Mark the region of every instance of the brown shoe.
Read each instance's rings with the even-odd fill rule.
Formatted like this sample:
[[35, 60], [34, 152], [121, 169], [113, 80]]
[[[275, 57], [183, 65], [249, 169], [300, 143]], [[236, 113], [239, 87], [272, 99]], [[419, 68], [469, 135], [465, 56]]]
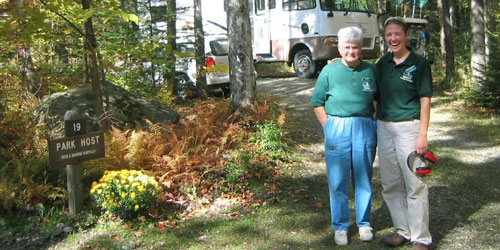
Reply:
[[418, 250], [427, 250], [428, 248], [428, 246], [422, 243], [417, 242], [413, 245], [413, 249]]
[[385, 239], [384, 242], [387, 246], [392, 247], [396, 247], [401, 246], [408, 243], [409, 241], [405, 238], [399, 234], [394, 234], [394, 235]]

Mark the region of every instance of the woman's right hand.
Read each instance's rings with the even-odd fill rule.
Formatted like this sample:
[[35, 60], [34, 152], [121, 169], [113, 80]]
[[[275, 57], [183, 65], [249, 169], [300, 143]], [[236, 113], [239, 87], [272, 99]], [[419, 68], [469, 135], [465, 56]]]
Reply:
[[332, 58], [332, 59], [328, 61], [328, 64], [336, 61], [342, 58], [337, 58], [339, 57], [335, 58]]

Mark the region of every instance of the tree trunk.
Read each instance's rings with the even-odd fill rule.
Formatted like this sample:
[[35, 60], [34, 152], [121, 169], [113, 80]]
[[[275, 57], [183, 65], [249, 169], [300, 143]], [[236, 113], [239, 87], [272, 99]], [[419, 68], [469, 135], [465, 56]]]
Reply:
[[[87, 66], [89, 75], [86, 79], [90, 81], [96, 98], [95, 103], [96, 113], [99, 124], [101, 128], [105, 130], [109, 129], [108, 123], [103, 114], [104, 114], [103, 100], [101, 86], [101, 81], [104, 81], [103, 76], [99, 74], [102, 72], [99, 68], [98, 55], [98, 44], [95, 35], [93, 27], [92, 17], [89, 17], [84, 24], [84, 45], [87, 57]], [[82, 6], [85, 11], [91, 8], [91, 0], [82, 0]]]
[[[34, 68], [33, 59], [31, 55], [31, 47], [27, 42], [19, 51], [19, 55], [22, 59], [23, 64], [21, 68], [21, 72], [26, 80], [26, 86], [29, 92], [33, 94], [42, 94], [37, 92], [41, 89], [41, 84]], [[24, 5], [24, 1], [20, 0], [15, 0], [15, 4], [18, 16], [27, 16]], [[22, 21], [22, 28], [29, 24], [25, 21]]]
[[[381, 18], [377, 18], [378, 30], [379, 30], [378, 34], [381, 34], [380, 41], [382, 41], [378, 44], [380, 51], [380, 55], [383, 55], [385, 51], [385, 42], [381, 42], [384, 41], [384, 36], [383, 19]], [[377, 0], [377, 9], [379, 14], [384, 13], [385, 13], [386, 10], [385, 5], [385, 1], [379, 0]]]
[[168, 51], [166, 59], [167, 67], [165, 74], [165, 80], [167, 87], [167, 92], [171, 95], [176, 95], [176, 89], [177, 89], [175, 77], [175, 63], [176, 59], [173, 52], [176, 48], [176, 0], [167, 0], [167, 43], [172, 49]]
[[485, 64], [485, 32], [484, 13], [484, 9], [483, 0], [471, 0], [471, 63], [472, 79], [473, 83], [480, 84], [484, 77], [483, 75]]
[[[153, 41], [154, 34], [153, 30], [154, 30], [153, 16], [152, 14], [148, 15], [150, 16], [148, 28], [149, 30], [149, 38]], [[156, 64], [153, 62], [151, 62], [151, 74], [152, 84], [153, 88], [156, 87], [156, 79], [155, 75], [156, 69]], [[151, 14], [152, 10], [152, 4], [151, 0], [148, 0], [147, 2], [148, 10]], [[143, 69], [144, 74], [143, 77], [146, 78], [147, 78], [148, 73], [146, 73]], [[168, 83], [166, 79], [164, 80], [166, 83], [168, 87], [168, 85], [169, 81]], [[167, 78], [170, 76], [166, 74], [164, 76]]]
[[248, 0], [225, 0], [227, 14], [229, 54], [231, 99], [230, 104], [230, 111], [234, 113], [237, 117], [245, 117], [253, 113], [254, 109], [254, 103], [256, 95], [256, 87], [251, 42], [251, 24], [250, 24]]
[[441, 36], [440, 42], [441, 40], [441, 51], [446, 74], [446, 79], [449, 79], [453, 77], [455, 73], [454, 51], [453, 44], [453, 39], [451, 22], [450, 13], [450, 7], [449, 0], [438, 0], [438, 5], [441, 13], [440, 18], [441, 30], [440, 32]]
[[193, 7], [194, 5], [194, 30], [195, 38], [196, 60], [196, 68], [197, 78], [196, 85], [200, 93], [202, 98], [207, 98], [207, 93], [206, 74], [202, 72], [205, 59], [204, 33], [203, 29], [201, 0], [194, 0]]
[[450, 24], [453, 29], [461, 24], [458, 22], [459, 16], [458, 1], [460, 0], [448, 0], [448, 2], [450, 9], [450, 15], [449, 20], [450, 18]]
[[491, 55], [491, 47], [495, 44], [493, 40], [496, 39], [491, 35], [496, 31], [495, 18], [494, 9], [492, 0], [484, 0], [484, 7], [486, 15], [484, 16], [485, 20], [485, 63], [488, 64], [489, 59]]
[[34, 94], [39, 97], [44, 94], [43, 93], [39, 93], [39, 91], [42, 87], [37, 74], [36, 73], [34, 66], [33, 61], [31, 54], [31, 50], [30, 46], [27, 46], [20, 50], [22, 53], [23, 64], [22, 69], [23, 75], [25, 78], [27, 82], [27, 86], [30, 93]]

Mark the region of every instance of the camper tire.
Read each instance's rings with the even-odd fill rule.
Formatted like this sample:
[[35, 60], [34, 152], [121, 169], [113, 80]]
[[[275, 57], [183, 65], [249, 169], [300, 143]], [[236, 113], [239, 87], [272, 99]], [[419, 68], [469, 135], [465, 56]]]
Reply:
[[302, 79], [308, 78], [312, 78], [315, 74], [317, 65], [315, 61], [312, 60], [312, 56], [310, 51], [308, 49], [304, 49], [299, 51], [295, 54], [293, 63], [294, 65], [294, 69], [298, 77]]

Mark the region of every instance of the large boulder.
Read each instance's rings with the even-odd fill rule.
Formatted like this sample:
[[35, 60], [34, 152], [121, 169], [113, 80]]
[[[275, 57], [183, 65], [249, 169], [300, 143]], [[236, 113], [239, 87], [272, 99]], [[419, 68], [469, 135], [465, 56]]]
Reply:
[[[105, 81], [102, 87], [104, 102], [104, 108], [106, 111], [106, 115], [115, 127], [121, 128], [128, 127], [134, 127], [138, 124], [144, 127], [148, 126], [147, 119], [153, 123], [160, 123], [167, 124], [178, 123], [180, 116], [177, 112], [159, 102], [131, 93], [125, 89]], [[87, 128], [88, 132], [96, 131], [100, 130], [97, 121], [98, 118], [95, 111], [95, 97], [91, 85], [87, 85], [61, 92], [55, 93], [44, 98], [39, 105], [37, 109], [38, 122], [45, 122], [47, 126], [52, 132], [52, 137], [56, 134], [62, 137], [64, 113], [69, 110], [75, 110], [87, 119]], [[110, 98], [106, 100], [106, 95]]]

